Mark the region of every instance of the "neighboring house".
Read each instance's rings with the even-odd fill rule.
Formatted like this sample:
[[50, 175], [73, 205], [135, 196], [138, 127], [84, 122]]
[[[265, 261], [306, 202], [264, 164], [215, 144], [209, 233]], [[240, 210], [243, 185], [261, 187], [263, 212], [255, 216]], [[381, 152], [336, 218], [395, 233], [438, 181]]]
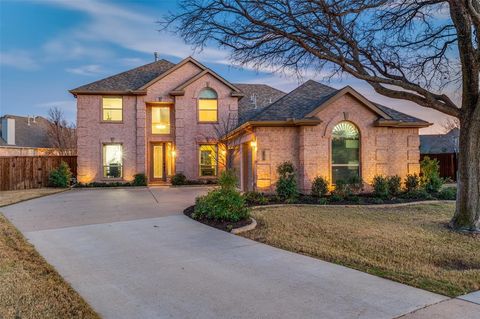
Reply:
[[447, 134], [425, 135], [420, 135], [420, 148], [421, 158], [427, 156], [430, 158], [437, 159], [439, 162], [441, 177], [448, 177], [456, 181], [456, 177], [458, 168], [457, 156], [459, 149], [459, 129], [451, 129]]
[[219, 124], [227, 118], [235, 121], [228, 136], [237, 151], [233, 163], [240, 177], [242, 190], [272, 191], [277, 178], [276, 166], [284, 161], [291, 161], [297, 169], [300, 189], [307, 192], [314, 176], [323, 176], [332, 182], [356, 175], [370, 183], [375, 174], [404, 176], [409, 173], [419, 173], [419, 139], [418, 130], [431, 124], [369, 101], [350, 87], [337, 90], [313, 81], [308, 81], [288, 94], [264, 84], [232, 84], [190, 57], [176, 64], [163, 60], [152, 63], [79, 87], [70, 91], [77, 99], [78, 180], [82, 182], [121, 180], [131, 180], [135, 173], [145, 173], [151, 183], [168, 181], [173, 174], [181, 172], [189, 179], [215, 179], [222, 168], [215, 159], [225, 156], [226, 150], [219, 149], [212, 139]]
[[0, 156], [33, 156], [50, 154], [55, 151], [52, 147], [48, 137], [48, 130], [49, 124], [48, 120], [40, 116], [29, 116], [25, 117], [23, 116], [5, 115], [0, 117]]

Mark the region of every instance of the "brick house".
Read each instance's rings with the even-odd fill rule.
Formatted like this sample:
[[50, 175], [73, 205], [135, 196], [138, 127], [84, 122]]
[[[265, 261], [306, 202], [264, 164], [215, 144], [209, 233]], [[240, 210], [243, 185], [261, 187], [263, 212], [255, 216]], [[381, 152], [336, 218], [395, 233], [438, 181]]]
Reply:
[[[173, 174], [181, 172], [189, 179], [195, 180], [216, 178], [225, 165], [221, 159], [229, 152], [233, 158], [230, 164], [237, 170], [242, 190], [258, 189], [264, 191], [273, 190], [277, 165], [289, 159], [297, 168], [300, 190], [308, 192], [312, 179], [319, 174], [333, 183], [339, 179], [346, 179], [353, 175], [360, 176], [368, 183], [377, 174], [404, 176], [409, 173], [419, 173], [419, 129], [432, 124], [369, 101], [350, 87], [338, 90], [313, 81], [308, 81], [288, 94], [264, 84], [232, 84], [190, 57], [176, 64], [161, 60], [79, 87], [70, 91], [77, 99], [78, 176], [79, 182], [131, 180], [136, 173], [146, 173], [150, 184], [167, 182]], [[228, 123], [229, 150], [217, 146], [219, 127]]]

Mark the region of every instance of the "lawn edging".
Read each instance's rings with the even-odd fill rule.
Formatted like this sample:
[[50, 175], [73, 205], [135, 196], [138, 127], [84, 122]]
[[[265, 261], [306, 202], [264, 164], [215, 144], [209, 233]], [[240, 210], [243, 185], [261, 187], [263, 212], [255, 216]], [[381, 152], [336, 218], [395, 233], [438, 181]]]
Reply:
[[236, 234], [236, 235], [242, 233], [255, 229], [257, 227], [257, 223], [255, 219], [251, 217], [250, 216], [251, 223], [247, 225], [237, 228], [232, 229], [229, 233]]
[[332, 205], [324, 204], [326, 205], [318, 204], [271, 204], [250, 206], [249, 209], [255, 210], [263, 208], [282, 207], [288, 206], [293, 207], [337, 207], [354, 208], [358, 207], [379, 208], [390, 208], [408, 206], [413, 205], [424, 204], [447, 203], [455, 203], [455, 200], [427, 200], [423, 201], [417, 201], [404, 203], [384, 204], [358, 204]]

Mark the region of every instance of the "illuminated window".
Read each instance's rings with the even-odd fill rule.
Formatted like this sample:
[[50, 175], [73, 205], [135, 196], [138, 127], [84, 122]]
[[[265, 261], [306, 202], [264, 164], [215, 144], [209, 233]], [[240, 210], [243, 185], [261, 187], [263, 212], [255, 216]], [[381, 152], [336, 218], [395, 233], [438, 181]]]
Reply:
[[207, 88], [201, 91], [199, 97], [199, 122], [217, 122], [218, 99], [217, 94], [214, 90]]
[[339, 179], [347, 182], [353, 178], [357, 178], [360, 177], [360, 145], [359, 132], [355, 125], [346, 121], [338, 123], [333, 129], [332, 134], [332, 181], [334, 185]]
[[152, 134], [170, 134], [170, 107], [152, 107]]
[[123, 102], [121, 97], [103, 97], [102, 102], [102, 121], [121, 122], [122, 120], [122, 106]]
[[216, 145], [207, 144], [209, 145], [200, 145], [199, 152], [199, 160], [200, 172], [200, 176], [216, 176], [217, 167], [216, 163], [217, 149]]
[[122, 164], [123, 160], [122, 159], [123, 153], [121, 144], [104, 144], [103, 147], [103, 176], [107, 178], [122, 178]]

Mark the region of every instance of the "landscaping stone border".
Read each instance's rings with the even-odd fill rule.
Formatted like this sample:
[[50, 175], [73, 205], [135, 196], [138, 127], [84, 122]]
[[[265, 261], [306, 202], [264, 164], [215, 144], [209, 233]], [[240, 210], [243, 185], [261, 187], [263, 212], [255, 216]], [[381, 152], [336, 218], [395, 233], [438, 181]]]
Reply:
[[250, 217], [251, 223], [245, 226], [237, 228], [231, 230], [230, 233], [234, 234], [238, 234], [255, 229], [257, 225], [257, 224], [256, 220]]
[[333, 207], [356, 208], [360, 207], [379, 208], [390, 208], [407, 206], [414, 205], [422, 204], [445, 203], [455, 203], [455, 200], [427, 200], [423, 201], [419, 201], [403, 203], [385, 204], [365, 204], [361, 205], [359, 204], [333, 205], [311, 204], [281, 204], [263, 205], [251, 206], [250, 209], [257, 210], [255, 209], [278, 207], [283, 207], [287, 206], [296, 207]]

